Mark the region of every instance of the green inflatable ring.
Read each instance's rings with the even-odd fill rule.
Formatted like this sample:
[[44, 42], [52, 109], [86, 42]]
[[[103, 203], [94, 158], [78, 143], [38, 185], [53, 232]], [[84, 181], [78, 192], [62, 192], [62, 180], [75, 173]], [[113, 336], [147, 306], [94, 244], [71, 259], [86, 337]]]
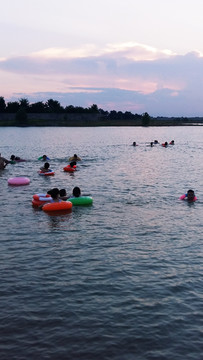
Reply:
[[68, 199], [68, 201], [70, 201], [73, 205], [77, 206], [88, 205], [92, 205], [93, 201], [93, 198], [90, 196], [82, 196], [78, 197], [73, 197]]

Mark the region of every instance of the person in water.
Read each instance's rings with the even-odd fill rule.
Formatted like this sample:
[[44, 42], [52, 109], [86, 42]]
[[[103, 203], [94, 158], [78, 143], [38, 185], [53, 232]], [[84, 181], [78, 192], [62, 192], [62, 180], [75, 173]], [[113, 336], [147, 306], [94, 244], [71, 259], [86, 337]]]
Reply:
[[61, 202], [60, 195], [60, 190], [58, 188], [54, 188], [48, 193], [50, 194], [52, 199], [51, 202]]
[[73, 190], [73, 196], [76, 197], [80, 197], [81, 195], [81, 191], [79, 187], [74, 187]]
[[20, 157], [13, 155], [11, 155], [10, 159], [12, 162], [12, 163], [16, 161], [25, 161], [25, 160], [20, 158]]
[[76, 161], [71, 161], [69, 165], [70, 165], [71, 168], [76, 168], [76, 163], [77, 165]]
[[44, 173], [47, 172], [51, 171], [50, 170], [49, 167], [51, 165], [47, 162], [46, 162], [43, 167], [40, 168], [40, 171]]
[[158, 140], [154, 140], [154, 144], [158, 144], [159, 143]]
[[171, 145], [175, 145], [174, 140], [171, 140], [169, 144]]
[[5, 158], [1, 156], [1, 152], [0, 155], [0, 170], [6, 169], [4, 168], [11, 162]]
[[[60, 202], [61, 202], [60, 196], [60, 192], [58, 188], [54, 188], [52, 189], [48, 191], [47, 190], [47, 194], [51, 195], [51, 197], [50, 198], [46, 198], [50, 200], [47, 200], [47, 203]], [[39, 209], [43, 209], [41, 208], [45, 205], [43, 204], [39, 206]]]
[[15, 155], [11, 155], [10, 160], [11, 165], [12, 164], [16, 164], [15, 157], [16, 159]]
[[51, 159], [46, 155], [42, 155], [44, 156], [41, 156], [37, 159], [39, 160], [46, 161]]
[[69, 158], [69, 161], [77, 161], [75, 162], [80, 161], [81, 161], [81, 158], [76, 155], [78, 154], [74, 154], [73, 156]]
[[187, 200], [189, 202], [193, 202], [197, 200], [197, 196], [196, 198], [194, 191], [195, 190], [189, 189], [186, 194], [183, 195], [179, 198], [182, 200]]
[[131, 145], [136, 146], [137, 146], [136, 142], [132, 142], [134, 143]]
[[65, 189], [60, 189], [59, 193], [61, 193], [59, 195], [60, 199], [66, 201], [68, 198], [67, 193]]

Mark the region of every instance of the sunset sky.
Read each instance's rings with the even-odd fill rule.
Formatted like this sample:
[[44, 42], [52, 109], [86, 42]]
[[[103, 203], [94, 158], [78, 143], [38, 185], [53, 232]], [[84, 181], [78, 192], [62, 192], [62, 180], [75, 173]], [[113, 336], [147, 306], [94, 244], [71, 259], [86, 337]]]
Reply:
[[151, 116], [203, 116], [203, 14], [203, 0], [66, 0], [0, 0], [1, 18], [0, 77], [0, 96], [4, 97], [6, 102], [27, 98], [30, 103], [40, 101], [46, 102], [50, 98], [57, 100], [64, 106], [69, 105], [88, 107], [94, 104], [105, 110], [129, 111], [140, 114], [147, 111]]

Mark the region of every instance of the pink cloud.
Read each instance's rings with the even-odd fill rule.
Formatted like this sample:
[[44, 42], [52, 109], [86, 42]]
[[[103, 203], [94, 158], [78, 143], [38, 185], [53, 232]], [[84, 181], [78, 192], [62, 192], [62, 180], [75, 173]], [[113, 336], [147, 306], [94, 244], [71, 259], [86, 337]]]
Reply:
[[[203, 77], [202, 71], [203, 63], [203, 58], [199, 53], [194, 52], [181, 56], [174, 54], [167, 50], [159, 50], [140, 44], [129, 43], [125, 44], [108, 45], [103, 49], [98, 49], [94, 46], [87, 46], [83, 48], [71, 50], [67, 49], [49, 49], [26, 56], [8, 58], [0, 60], [0, 78], [3, 89], [1, 96], [10, 96], [14, 93], [47, 93], [52, 89], [53, 93], [71, 94], [79, 101], [88, 97], [92, 103], [91, 99], [103, 104], [114, 104], [114, 108], [130, 110], [141, 110], [155, 113], [164, 112], [181, 111], [181, 106], [184, 113], [188, 106], [188, 101], [192, 99], [194, 104], [193, 108], [197, 112], [203, 111], [202, 106], [203, 101], [202, 97]], [[106, 94], [111, 95], [111, 99], [106, 99]], [[175, 109], [171, 110], [171, 101]], [[198, 96], [199, 103], [195, 102]]]

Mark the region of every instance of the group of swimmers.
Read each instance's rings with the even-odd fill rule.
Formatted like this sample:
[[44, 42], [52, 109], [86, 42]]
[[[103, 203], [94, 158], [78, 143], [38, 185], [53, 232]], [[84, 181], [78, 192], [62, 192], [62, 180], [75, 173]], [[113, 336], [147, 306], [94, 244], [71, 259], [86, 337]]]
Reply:
[[[167, 141], [161, 144], [162, 146], [167, 147], [169, 145], [175, 145], [175, 142], [176, 141], [172, 140], [168, 143]], [[146, 146], [150, 146], [152, 147], [157, 144], [159, 144], [158, 140], [153, 140], [155, 141], [150, 142], [149, 145]], [[132, 145], [134, 146], [138, 146], [138, 144], [134, 141]]]
[[[68, 197], [65, 189], [58, 190], [60, 189], [57, 188], [53, 188], [46, 193], [50, 195], [54, 202], [57, 202], [62, 200], [66, 200], [70, 197]], [[15, 155], [11, 155], [11, 159], [10, 161], [5, 158], [1, 156], [1, 152], [0, 155], [0, 170], [4, 170], [6, 166], [13, 161], [18, 161], [22, 160], [18, 157], [15, 157]], [[189, 189], [186, 194], [183, 195], [179, 198], [182, 200], [186, 200], [189, 202], [193, 202], [197, 200], [197, 198], [194, 192], [194, 190], [190, 189]], [[73, 156], [69, 158], [70, 164], [70, 166], [76, 166], [76, 161], [81, 161], [81, 158], [76, 155], [78, 154], [74, 154]], [[74, 187], [72, 194], [73, 197], [77, 197], [81, 196], [81, 191], [79, 187]], [[45, 162], [44, 166], [40, 168], [40, 171], [45, 172], [49, 171], [49, 166], [50, 166], [48, 162]], [[45, 161], [49, 159], [45, 154], [38, 159]], [[158, 144], [158, 140], [153, 140], [155, 141], [150, 143], [151, 144]], [[173, 145], [174, 145], [174, 140], [173, 140], [168, 144]], [[136, 142], [133, 142], [133, 146], [137, 146]], [[167, 144], [169, 143], [165, 142], [165, 146], [169, 145]]]
[[[74, 187], [71, 196], [68, 196], [66, 191], [67, 190], [63, 189], [54, 188], [48, 191], [47, 190], [47, 194], [51, 195], [51, 202], [55, 202], [66, 201], [68, 198], [73, 197], [80, 197], [81, 195], [81, 191], [79, 187]], [[73, 156], [69, 158], [70, 164], [68, 164], [72, 167], [76, 166], [76, 161], [81, 161], [81, 158], [76, 155], [78, 154], [74, 154]], [[50, 164], [47, 162], [46, 161], [43, 167], [40, 167], [40, 172], [44, 172], [45, 173], [49, 171]], [[48, 155], [44, 155], [37, 159], [42, 160], [44, 160], [45, 161], [50, 159], [46, 156]]]
[[20, 157], [13, 155], [11, 155], [10, 160], [8, 160], [5, 158], [1, 156], [1, 153], [0, 156], [0, 170], [6, 169], [4, 168], [9, 164], [15, 164], [17, 162], [21, 162], [26, 160], [20, 158]]
[[[46, 156], [48, 155], [44, 155], [38, 158], [38, 160], [41, 160], [46, 161], [46, 162], [45, 162], [43, 167], [40, 167], [40, 171], [41, 173], [45, 173], [50, 171], [50, 166], [49, 161], [48, 163], [47, 160], [51, 160]], [[71, 168], [75, 168], [77, 163], [77, 161], [81, 161], [81, 158], [76, 155], [78, 154], [74, 154], [73, 156], [69, 158], [69, 163], [70, 161], [69, 165]]]
[[54, 188], [48, 191], [47, 192], [48, 195], [51, 195], [51, 199], [50, 202], [56, 202], [65, 201], [69, 198], [74, 197], [80, 197], [81, 195], [81, 191], [79, 187], [74, 187], [71, 196], [68, 196], [66, 191], [65, 189], [61, 189], [59, 190], [58, 188]]

